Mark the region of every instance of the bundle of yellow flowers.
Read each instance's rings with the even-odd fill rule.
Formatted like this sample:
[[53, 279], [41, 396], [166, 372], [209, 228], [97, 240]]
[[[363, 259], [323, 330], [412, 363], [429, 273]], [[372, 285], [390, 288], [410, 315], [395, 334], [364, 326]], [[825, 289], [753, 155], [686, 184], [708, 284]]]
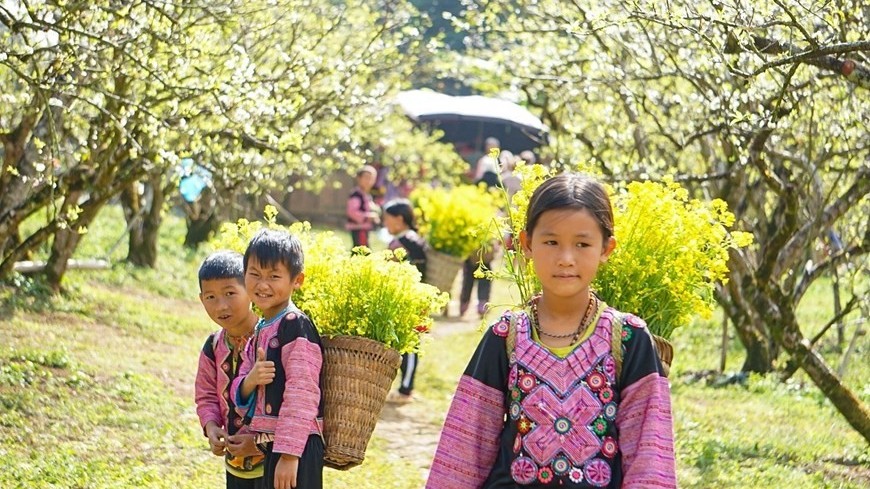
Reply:
[[[713, 293], [717, 283], [726, 283], [728, 272], [728, 249], [748, 246], [753, 240], [751, 233], [730, 230], [735, 219], [724, 201], [717, 199], [707, 202], [689, 198], [688, 191], [667, 177], [661, 182], [632, 182], [622, 191], [610, 190], [614, 214], [614, 233], [617, 240], [616, 250], [599, 270], [592, 287], [604, 301], [618, 309], [636, 314], [645, 320], [653, 334], [669, 339], [676, 328], [688, 324], [695, 315], [709, 318], [715, 304]], [[523, 180], [523, 188], [512, 198], [504, 224], [516, 237], [524, 228], [529, 199], [536, 188], [551, 175], [540, 165], [518, 166], [515, 171]], [[507, 252], [503, 273], [518, 286], [521, 302], [526, 301], [541, 289], [532, 267], [519, 250]]]
[[315, 232], [307, 222], [296, 223], [284, 228], [276, 222], [277, 210], [271, 206], [266, 206], [264, 223], [242, 219], [234, 223], [225, 223], [210, 244], [215, 249], [227, 249], [244, 253], [250, 239], [261, 228], [285, 229], [300, 239], [305, 256], [305, 284], [293, 295], [293, 302], [312, 319], [323, 337], [347, 335], [373, 339], [400, 353], [419, 351], [421, 334], [429, 331], [433, 324], [432, 315], [446, 307], [448, 295], [441, 293], [433, 286], [422, 283], [416, 267], [402, 260], [402, 250], [372, 253], [365, 249], [350, 255], [341, 239], [331, 231]]
[[451, 188], [443, 188], [419, 187], [410, 196], [418, 213], [420, 233], [426, 240], [433, 250], [464, 260], [480, 247], [481, 237], [499, 209], [498, 196], [481, 186], [461, 185]]

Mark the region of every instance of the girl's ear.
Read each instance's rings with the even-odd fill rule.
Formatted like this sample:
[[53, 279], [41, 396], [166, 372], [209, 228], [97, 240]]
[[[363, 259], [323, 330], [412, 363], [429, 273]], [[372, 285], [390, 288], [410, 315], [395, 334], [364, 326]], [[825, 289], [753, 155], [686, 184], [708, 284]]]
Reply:
[[524, 230], [520, 232], [519, 239], [521, 250], [526, 257], [528, 258], [531, 253], [530, 244], [530, 237], [527, 232]]
[[610, 237], [605, 241], [600, 260], [601, 263], [607, 262], [611, 253], [615, 250], [617, 243], [616, 239], [614, 237]]

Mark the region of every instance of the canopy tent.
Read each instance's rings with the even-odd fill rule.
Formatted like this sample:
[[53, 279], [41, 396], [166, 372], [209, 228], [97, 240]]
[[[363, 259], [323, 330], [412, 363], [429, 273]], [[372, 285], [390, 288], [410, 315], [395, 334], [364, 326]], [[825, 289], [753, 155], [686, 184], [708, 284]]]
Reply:
[[411, 90], [400, 92], [396, 98], [396, 102], [410, 119], [444, 131], [443, 141], [456, 143], [465, 142], [471, 144], [475, 150], [481, 151], [486, 137], [497, 137], [501, 143], [501, 148], [517, 153], [524, 150], [532, 150], [547, 143], [548, 129], [538, 118], [522, 106], [506, 100], [481, 96], [452, 96], [428, 90]]

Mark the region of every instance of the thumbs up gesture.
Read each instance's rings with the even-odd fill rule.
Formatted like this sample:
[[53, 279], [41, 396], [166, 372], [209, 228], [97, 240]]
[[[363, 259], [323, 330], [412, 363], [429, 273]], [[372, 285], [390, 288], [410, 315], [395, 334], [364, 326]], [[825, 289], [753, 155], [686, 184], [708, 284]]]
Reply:
[[265, 385], [269, 384], [274, 380], [275, 374], [275, 367], [274, 362], [266, 360], [266, 354], [264, 348], [258, 348], [256, 354], [256, 360], [251, 370], [248, 375], [248, 378], [256, 385]]

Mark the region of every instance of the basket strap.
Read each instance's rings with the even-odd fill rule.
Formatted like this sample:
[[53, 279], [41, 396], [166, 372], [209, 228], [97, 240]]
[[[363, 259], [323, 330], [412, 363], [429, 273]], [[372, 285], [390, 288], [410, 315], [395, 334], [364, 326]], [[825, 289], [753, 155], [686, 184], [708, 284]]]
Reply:
[[517, 330], [516, 322], [516, 318], [515, 313], [511, 312], [508, 331], [506, 339], [506, 350], [509, 366], [513, 363], [512, 359], [516, 344]]
[[611, 347], [611, 353], [615, 362], [615, 377], [618, 384], [621, 377], [623, 359], [622, 336], [623, 325], [626, 317], [625, 313], [617, 312], [611, 322], [612, 326]]

